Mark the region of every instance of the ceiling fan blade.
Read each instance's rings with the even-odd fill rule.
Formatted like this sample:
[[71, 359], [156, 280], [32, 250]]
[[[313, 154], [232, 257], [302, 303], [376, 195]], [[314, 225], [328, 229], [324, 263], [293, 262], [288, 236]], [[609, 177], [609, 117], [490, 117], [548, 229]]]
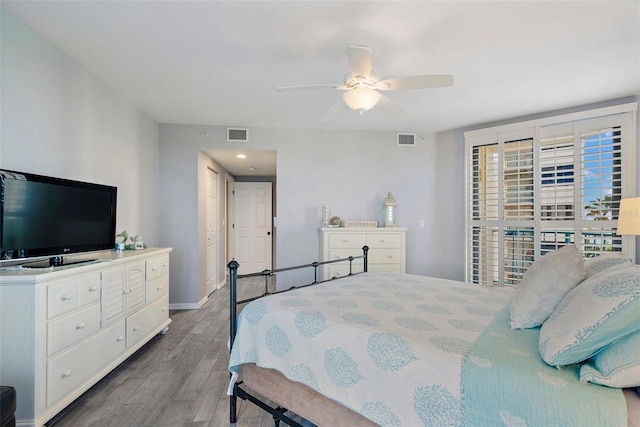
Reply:
[[342, 90], [346, 90], [350, 89], [343, 85], [333, 84], [310, 84], [308, 85], [301, 85], [278, 87], [277, 86], [276, 91], [293, 91], [312, 90], [327, 89]]
[[341, 114], [350, 110], [343, 100], [341, 99], [328, 109], [321, 118], [319, 122], [326, 122]]
[[452, 86], [454, 81], [453, 76], [451, 75], [416, 75], [418, 76], [399, 77], [380, 81], [375, 84], [374, 88], [380, 90], [394, 90], [419, 89], [445, 87]]
[[368, 79], [371, 75], [372, 69], [371, 53], [371, 49], [365, 46], [349, 46], [348, 50], [347, 50], [349, 67], [353, 76], [362, 76]]
[[406, 112], [394, 101], [388, 97], [384, 95], [380, 94], [380, 98], [374, 108], [379, 108], [383, 112], [393, 118], [398, 119], [406, 118], [408, 116]]

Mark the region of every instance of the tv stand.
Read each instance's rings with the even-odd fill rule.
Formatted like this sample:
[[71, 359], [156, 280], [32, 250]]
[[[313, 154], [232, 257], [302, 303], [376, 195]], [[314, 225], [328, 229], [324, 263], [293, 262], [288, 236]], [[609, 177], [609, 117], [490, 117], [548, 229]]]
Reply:
[[[119, 252], [111, 251], [93, 255], [94, 260], [82, 257], [65, 259], [64, 265], [51, 268], [25, 268], [0, 271], [0, 334], [2, 341], [0, 348], [0, 377], [16, 389], [18, 405], [15, 416], [18, 425], [25, 427], [41, 427], [155, 336], [164, 333], [170, 322], [168, 307], [170, 247]], [[45, 258], [41, 264], [49, 264]]]

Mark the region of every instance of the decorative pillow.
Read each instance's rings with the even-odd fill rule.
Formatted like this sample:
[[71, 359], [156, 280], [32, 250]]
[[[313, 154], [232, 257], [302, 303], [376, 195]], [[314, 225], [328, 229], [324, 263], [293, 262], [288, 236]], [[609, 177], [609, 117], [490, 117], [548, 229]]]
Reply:
[[585, 260], [585, 268], [587, 277], [589, 277], [610, 268], [622, 265], [629, 266], [633, 265], [632, 261], [624, 254], [620, 252], [610, 253], [604, 254]]
[[585, 382], [590, 382], [611, 387], [622, 388], [640, 386], [640, 331], [637, 331], [608, 346], [590, 359], [589, 363], [582, 366], [580, 370], [580, 381]]
[[586, 274], [582, 255], [575, 245], [567, 245], [555, 251], [548, 253], [534, 262], [524, 275], [517, 287], [510, 306], [510, 324], [512, 329], [519, 329], [538, 327], [547, 319], [566, 294], [573, 288], [584, 280]]
[[640, 266], [634, 266], [608, 269], [587, 279], [573, 290], [564, 298], [550, 317], [542, 326], [540, 332], [539, 349], [542, 357], [548, 364], [556, 366], [577, 363], [587, 359], [606, 346], [640, 329], [639, 315], [640, 311]]

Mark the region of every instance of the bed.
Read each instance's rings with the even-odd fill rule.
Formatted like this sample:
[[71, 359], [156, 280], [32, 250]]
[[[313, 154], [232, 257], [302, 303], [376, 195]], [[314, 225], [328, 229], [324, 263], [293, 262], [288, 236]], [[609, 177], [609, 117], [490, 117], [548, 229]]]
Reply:
[[[320, 426], [461, 426], [465, 425], [548, 426], [627, 425], [640, 418], [637, 395], [633, 392], [579, 381], [580, 364], [556, 368], [544, 362], [539, 353], [540, 328], [514, 329], [509, 328], [509, 303], [514, 291], [500, 287], [483, 287], [462, 282], [405, 274], [367, 272], [367, 247], [364, 251], [364, 271], [336, 280], [318, 282], [316, 273], [311, 284], [250, 301], [236, 317], [236, 296], [237, 264], [230, 263], [231, 289], [230, 422], [236, 422], [236, 398], [248, 399], [271, 413], [276, 421], [283, 420], [289, 425], [300, 426], [287, 409]], [[298, 267], [318, 269], [322, 262]], [[273, 275], [275, 270], [261, 273]], [[361, 257], [349, 257], [350, 262]]]

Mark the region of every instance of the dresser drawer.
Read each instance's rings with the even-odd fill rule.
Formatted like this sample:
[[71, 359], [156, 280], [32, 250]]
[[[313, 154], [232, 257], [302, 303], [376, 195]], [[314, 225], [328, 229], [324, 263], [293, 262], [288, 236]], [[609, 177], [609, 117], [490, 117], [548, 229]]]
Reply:
[[154, 258], [146, 261], [146, 281], [152, 281], [157, 279], [161, 277], [168, 276], [169, 264], [169, 255]]
[[401, 234], [397, 233], [377, 233], [375, 234], [371, 233], [366, 236], [367, 245], [371, 248], [402, 248], [402, 238]]
[[395, 273], [404, 273], [403, 269], [401, 264], [370, 264], [368, 270], [370, 272], [374, 272]]
[[47, 363], [47, 406], [51, 405], [68, 393], [73, 391], [92, 377], [101, 369], [105, 367], [125, 351], [125, 340], [124, 321], [120, 321], [69, 350], [64, 352], [57, 356], [50, 359]]
[[368, 256], [368, 260], [370, 264], [400, 264], [402, 261], [402, 253], [401, 249], [385, 249], [373, 248], [369, 250]]
[[47, 356], [50, 356], [79, 341], [99, 330], [101, 321], [101, 312], [99, 302], [88, 307], [75, 312], [68, 316], [48, 323], [47, 328]]
[[328, 245], [329, 249], [352, 248], [356, 249], [361, 249], [365, 245], [366, 241], [366, 235], [362, 233], [336, 233], [328, 235]]
[[169, 278], [167, 275], [152, 282], [146, 283], [146, 291], [147, 303], [150, 303], [154, 301], [167, 294], [169, 286]]
[[160, 325], [164, 320], [168, 318], [168, 294], [158, 300], [152, 303], [138, 312], [126, 319], [126, 348], [130, 348], [151, 333], [153, 329]]
[[100, 297], [100, 273], [96, 273], [68, 279], [55, 283], [48, 287], [47, 296], [47, 318], [51, 319], [74, 310], [80, 307], [99, 301]]
[[[346, 248], [342, 249], [329, 249], [327, 261], [339, 259], [347, 258], [351, 256], [362, 256], [364, 252], [360, 249], [350, 248]], [[354, 264], [358, 261], [362, 264], [363, 260], [361, 259], [353, 260]]]

